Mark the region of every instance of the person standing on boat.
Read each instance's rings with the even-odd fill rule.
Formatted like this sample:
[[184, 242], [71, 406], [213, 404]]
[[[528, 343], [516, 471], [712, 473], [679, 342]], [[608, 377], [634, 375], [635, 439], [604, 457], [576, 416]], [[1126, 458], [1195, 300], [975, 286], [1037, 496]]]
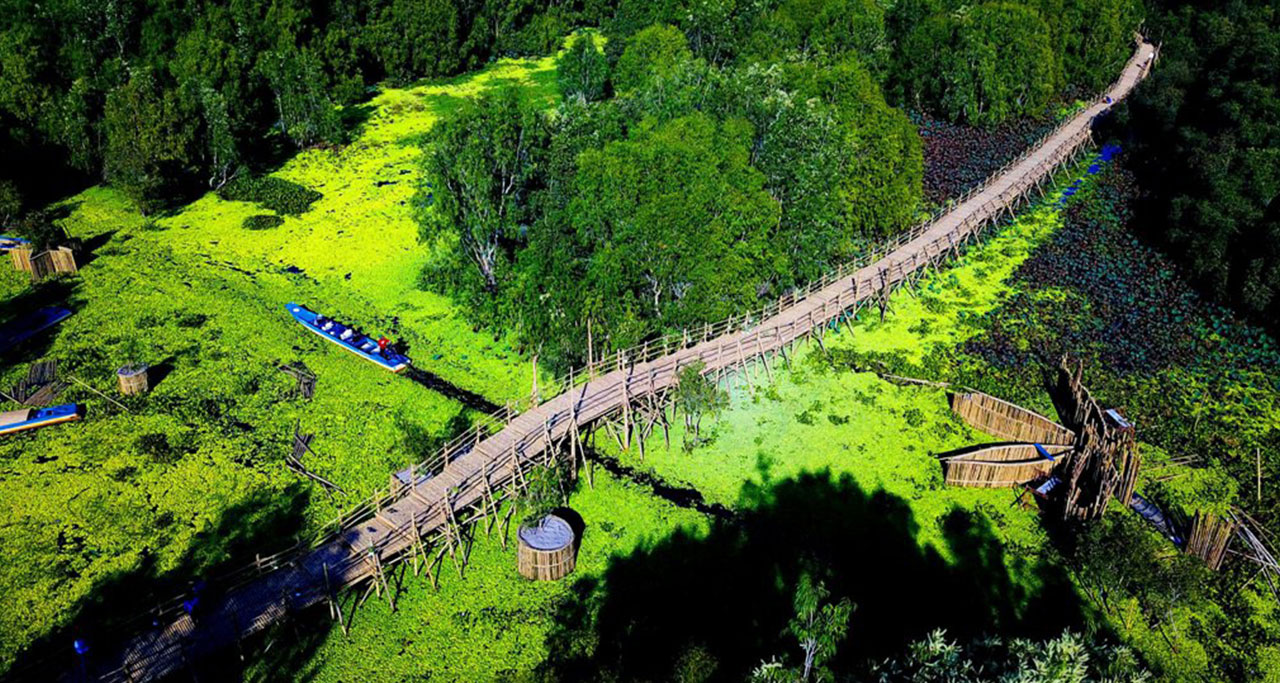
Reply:
[[384, 355], [390, 343], [390, 340], [384, 336], [380, 336], [380, 337], [377, 341], [379, 353]]

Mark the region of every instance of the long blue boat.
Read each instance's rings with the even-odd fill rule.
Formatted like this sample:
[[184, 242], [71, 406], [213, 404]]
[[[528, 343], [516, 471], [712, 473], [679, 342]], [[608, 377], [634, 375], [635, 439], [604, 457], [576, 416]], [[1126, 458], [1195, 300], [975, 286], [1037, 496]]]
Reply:
[[72, 315], [72, 311], [59, 307], [45, 307], [0, 326], [0, 353], [3, 353], [42, 332], [56, 325]]
[[22, 238], [2, 235], [0, 235], [0, 252], [6, 252], [10, 250], [31, 244], [28, 240]]
[[56, 424], [80, 420], [82, 415], [79, 405], [73, 403], [43, 408], [31, 408], [5, 412], [0, 412], [0, 435], [6, 435]]
[[353, 328], [322, 316], [299, 304], [290, 302], [286, 307], [289, 313], [302, 325], [319, 336], [358, 356], [394, 373], [399, 373], [408, 367], [411, 363], [410, 359], [388, 346], [381, 348], [377, 340], [372, 339], [360, 333]]

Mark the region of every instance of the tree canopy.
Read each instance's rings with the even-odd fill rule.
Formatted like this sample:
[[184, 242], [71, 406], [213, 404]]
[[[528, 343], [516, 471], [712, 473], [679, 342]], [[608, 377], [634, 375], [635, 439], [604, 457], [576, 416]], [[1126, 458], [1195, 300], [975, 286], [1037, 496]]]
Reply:
[[1280, 14], [1271, 3], [1241, 1], [1204, 9], [1176, 3], [1152, 17], [1152, 32], [1165, 42], [1158, 67], [1128, 105], [1129, 115], [1123, 122], [1134, 136], [1134, 164], [1147, 200], [1140, 208], [1139, 225], [1153, 239], [1173, 253], [1208, 294], [1274, 326], [1280, 318], [1280, 154]]

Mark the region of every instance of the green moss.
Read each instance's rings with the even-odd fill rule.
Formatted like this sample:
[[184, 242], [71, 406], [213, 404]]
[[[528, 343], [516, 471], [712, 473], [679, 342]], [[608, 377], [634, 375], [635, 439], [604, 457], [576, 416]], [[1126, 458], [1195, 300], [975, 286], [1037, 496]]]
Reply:
[[284, 223], [284, 219], [273, 214], [251, 215], [243, 221], [243, 227], [248, 230], [266, 230], [278, 227]]
[[558, 626], [554, 610], [570, 593], [575, 581], [602, 575], [611, 558], [653, 543], [679, 529], [701, 534], [708, 528], [702, 516], [658, 500], [631, 485], [598, 473], [593, 489], [582, 483], [569, 504], [582, 517], [586, 527], [573, 576], [558, 582], [530, 582], [517, 575], [514, 537], [503, 550], [496, 527], [492, 538], [479, 534], [463, 579], [445, 558], [438, 592], [432, 589], [429, 579], [407, 577], [408, 589], [401, 594], [394, 614], [386, 603], [371, 598], [355, 617], [359, 625], [347, 636], [332, 628], [309, 664], [292, 675], [296, 680], [325, 681], [434, 679], [479, 681], [527, 675], [546, 657], [546, 639]]
[[[467, 421], [468, 412], [454, 400], [362, 361], [305, 332], [284, 312], [285, 303], [295, 300], [405, 343], [417, 367], [498, 403], [527, 395], [530, 367], [506, 338], [474, 332], [449, 300], [421, 292], [414, 282], [428, 251], [418, 243], [408, 201], [416, 181], [418, 147], [413, 142], [456, 98], [472, 96], [502, 79], [525, 82], [553, 66], [553, 61], [501, 61], [479, 74], [440, 84], [384, 92], [372, 101], [373, 114], [350, 146], [305, 151], [272, 175], [306, 190], [311, 208], [270, 230], [244, 230], [245, 220], [262, 212], [257, 203], [224, 200], [212, 192], [170, 216], [145, 220], [121, 194], [98, 186], [67, 200], [70, 216], [61, 222], [71, 235], [97, 245], [94, 259], [62, 286], [74, 315], [0, 368], [0, 385], [11, 385], [37, 358], [57, 359], [61, 371], [114, 396], [116, 367], [139, 359], [154, 365], [155, 388], [145, 396], [124, 399], [128, 413], [75, 384], [63, 397], [88, 407], [85, 421], [0, 439], [0, 668], [31, 641], [72, 619], [85, 601], [122, 576], [193, 576], [238, 554], [283, 546], [295, 530], [305, 533], [354, 504]], [[347, 491], [331, 499], [281, 467], [295, 426], [317, 435], [305, 464]], [[313, 401], [291, 398], [294, 381], [275, 366], [301, 359], [319, 376]], [[24, 275], [0, 268], [0, 300], [35, 305]], [[554, 86], [538, 84], [531, 94], [549, 104], [555, 97]], [[151, 581], [164, 599], [181, 588]], [[143, 606], [135, 595], [121, 613]]]

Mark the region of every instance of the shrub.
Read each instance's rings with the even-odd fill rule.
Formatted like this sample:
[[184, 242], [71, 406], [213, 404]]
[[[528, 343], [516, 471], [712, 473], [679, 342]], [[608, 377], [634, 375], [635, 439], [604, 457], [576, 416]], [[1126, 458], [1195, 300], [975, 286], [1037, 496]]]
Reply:
[[608, 73], [608, 60], [597, 46], [594, 37], [589, 34], [579, 34], [573, 39], [568, 48], [557, 60], [557, 79], [562, 93], [566, 98], [580, 96], [589, 101], [599, 100], [605, 96]]
[[168, 435], [162, 432], [158, 432], [140, 435], [136, 440], [135, 444], [137, 449], [156, 463], [165, 464], [171, 464], [179, 460], [182, 454], [181, 449], [175, 449], [169, 440]]
[[230, 201], [243, 201], [257, 203], [270, 210], [282, 215], [299, 215], [309, 210], [312, 204], [323, 197], [321, 193], [284, 179], [272, 176], [241, 176], [224, 186], [218, 193], [222, 199]]
[[276, 228], [284, 223], [283, 218], [274, 214], [262, 214], [250, 216], [243, 221], [243, 228], [250, 230], [264, 230]]

